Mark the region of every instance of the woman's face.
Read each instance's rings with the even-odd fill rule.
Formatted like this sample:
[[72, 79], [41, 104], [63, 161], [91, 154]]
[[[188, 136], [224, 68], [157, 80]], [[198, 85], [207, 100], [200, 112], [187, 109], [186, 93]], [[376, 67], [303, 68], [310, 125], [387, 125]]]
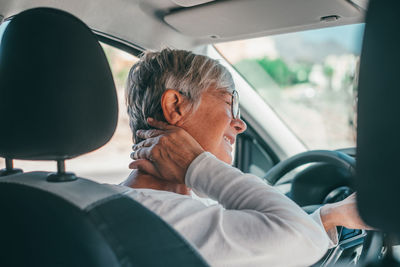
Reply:
[[232, 95], [231, 93], [222, 89], [212, 89], [210, 88], [203, 93], [198, 108], [191, 114], [186, 119], [180, 126], [183, 128], [195, 138], [205, 150], [210, 152], [223, 161], [229, 164], [232, 164], [232, 151], [236, 138], [236, 136], [246, 130], [246, 124], [239, 118], [235, 120], [232, 116], [231, 107]]

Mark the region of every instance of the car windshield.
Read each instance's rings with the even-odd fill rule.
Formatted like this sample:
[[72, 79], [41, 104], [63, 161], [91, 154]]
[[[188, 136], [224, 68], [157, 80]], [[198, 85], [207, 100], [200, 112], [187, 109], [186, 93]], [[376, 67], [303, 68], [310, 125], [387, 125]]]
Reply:
[[248, 82], [260, 96], [277, 114], [309, 149], [335, 149], [355, 146], [355, 118], [357, 91], [357, 77], [364, 24], [355, 24], [279, 35], [217, 44], [216, 48]]

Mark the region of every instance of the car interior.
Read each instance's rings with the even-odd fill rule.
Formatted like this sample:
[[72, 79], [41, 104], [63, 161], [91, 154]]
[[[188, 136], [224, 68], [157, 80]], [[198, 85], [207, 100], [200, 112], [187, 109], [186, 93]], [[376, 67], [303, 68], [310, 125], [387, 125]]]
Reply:
[[[160, 218], [132, 199], [125, 196], [126, 190], [121, 187], [110, 188], [68, 170], [67, 161], [103, 147], [112, 137], [117, 125], [119, 109], [114, 79], [107, 58], [99, 41], [137, 56], [146, 49], [159, 49], [166, 46], [202, 52], [204, 45], [250, 38], [365, 22], [364, 37], [359, 71], [357, 121], [357, 146], [349, 149], [329, 150], [308, 150], [287, 140], [281, 141], [275, 140], [273, 130], [264, 132], [255, 114], [246, 105], [250, 100], [243, 90], [242, 116], [248, 125], [248, 131], [237, 139], [234, 165], [247, 173], [254, 158], [266, 166], [261, 178], [278, 188], [291, 185], [285, 193], [310, 214], [322, 205], [338, 201], [356, 191], [362, 219], [377, 230], [371, 231], [339, 228], [339, 245], [329, 251], [315, 266], [372, 266], [397, 266], [399, 260], [393, 249], [399, 245], [400, 217], [397, 211], [399, 182], [396, 165], [397, 154], [400, 149], [397, 139], [400, 123], [396, 117], [399, 95], [395, 70], [400, 58], [396, 47], [400, 37], [396, 25], [397, 1], [331, 0], [318, 1], [206, 0], [153, 0], [115, 1], [111, 4], [106, 1], [36, 1], [15, 0], [0, 2], [0, 106], [2, 130], [0, 134], [0, 157], [4, 158], [5, 169], [0, 170], [0, 226], [2, 239], [0, 243], [0, 266], [209, 266], [193, 246]], [[35, 161], [42, 160], [53, 162], [57, 171], [25, 171], [13, 163], [15, 159]], [[302, 165], [307, 165], [287, 179], [287, 174]], [[291, 154], [280, 142], [293, 144]], [[261, 148], [267, 152], [257, 152]]]

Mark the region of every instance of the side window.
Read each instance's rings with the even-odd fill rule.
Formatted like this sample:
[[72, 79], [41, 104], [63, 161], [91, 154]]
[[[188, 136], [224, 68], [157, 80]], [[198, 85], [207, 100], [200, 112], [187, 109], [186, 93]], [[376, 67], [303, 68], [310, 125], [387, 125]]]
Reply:
[[237, 144], [235, 154], [235, 161], [234, 165], [246, 173], [251, 173], [259, 177], [264, 177], [267, 172], [279, 161], [275, 154], [271, 151], [267, 145], [256, 135], [254, 130], [249, 126], [245, 133], [242, 134], [237, 137]]
[[249, 144], [250, 156], [249, 172], [256, 175], [260, 177], [263, 177], [269, 169], [273, 167], [274, 163], [273, 163], [272, 159], [261, 146], [256, 140], [251, 140], [253, 141]]

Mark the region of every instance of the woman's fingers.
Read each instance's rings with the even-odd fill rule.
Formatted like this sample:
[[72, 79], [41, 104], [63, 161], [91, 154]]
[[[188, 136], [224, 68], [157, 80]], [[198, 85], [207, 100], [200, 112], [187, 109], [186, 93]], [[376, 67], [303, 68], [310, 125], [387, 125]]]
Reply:
[[146, 159], [150, 161], [152, 161], [152, 155], [151, 157], [152, 150], [152, 146], [147, 146], [149, 147], [142, 147], [137, 149], [131, 153], [131, 158], [134, 160], [142, 159]]
[[141, 148], [145, 147], [149, 147], [157, 143], [157, 139], [159, 139], [156, 137], [151, 137], [149, 138], [144, 140], [132, 146], [132, 150], [135, 151]]
[[136, 136], [140, 138], [145, 139], [156, 137], [164, 133], [165, 133], [165, 131], [157, 129], [150, 129], [148, 130], [137, 130], [136, 132]]
[[182, 129], [178, 127], [167, 123], [166, 122], [158, 121], [152, 118], [148, 118], [147, 120], [150, 126], [154, 127], [155, 129], [144, 130], [140, 129], [136, 131], [136, 135], [140, 138], [145, 139], [147, 139], [155, 137], [171, 132], [173, 132], [181, 130]]
[[136, 131], [136, 135], [140, 138], [145, 139], [156, 137], [160, 135], [164, 134], [169, 130], [173, 130], [174, 128], [178, 128], [178, 127], [170, 125], [168, 123], [160, 121], [150, 118], [147, 119], [147, 120], [150, 126], [154, 127], [155, 129], [144, 130], [140, 129]]
[[129, 166], [130, 169], [138, 169], [138, 170], [151, 175], [155, 177], [161, 178], [161, 176], [160, 174], [154, 166], [153, 163], [145, 159], [139, 159], [130, 163]]
[[168, 123], [156, 120], [153, 118], [147, 118], [147, 120], [148, 124], [152, 126], [157, 129], [163, 130], [167, 130], [170, 129], [171, 124], [170, 126]]

